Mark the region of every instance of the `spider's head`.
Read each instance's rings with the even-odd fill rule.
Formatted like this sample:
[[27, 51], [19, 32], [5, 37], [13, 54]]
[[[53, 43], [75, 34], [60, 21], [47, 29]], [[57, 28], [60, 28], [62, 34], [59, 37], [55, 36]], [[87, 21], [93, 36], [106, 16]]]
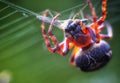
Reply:
[[75, 21], [70, 20], [68, 23], [67, 28], [66, 26], [65, 32], [67, 37], [74, 37], [72, 38], [82, 35], [80, 34], [84, 34], [84, 30], [86, 27], [84, 23], [87, 21], [85, 20], [82, 21], [78, 20], [73, 20]]

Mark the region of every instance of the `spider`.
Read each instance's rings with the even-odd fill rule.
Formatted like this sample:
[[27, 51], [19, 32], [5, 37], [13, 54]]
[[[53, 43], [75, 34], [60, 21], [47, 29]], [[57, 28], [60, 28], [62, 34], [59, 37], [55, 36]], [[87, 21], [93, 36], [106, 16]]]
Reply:
[[[89, 0], [87, 0], [87, 5], [89, 6], [91, 14], [92, 22], [91, 24], [87, 25], [86, 22], [89, 18], [87, 20], [85, 19], [69, 19], [65, 20], [65, 21], [60, 28], [61, 29], [63, 30], [64, 34], [64, 40], [60, 43], [58, 43], [58, 42], [52, 31], [53, 26], [56, 20], [59, 16], [61, 14], [58, 14], [54, 17], [53, 18], [50, 25], [47, 33], [45, 29], [45, 24], [43, 20], [41, 26], [42, 30], [42, 34], [45, 41], [46, 46], [49, 51], [53, 53], [57, 52], [58, 53], [63, 56], [67, 55], [70, 49], [74, 47], [70, 60], [70, 62], [72, 65], [77, 67], [83, 71], [85, 71], [85, 72], [97, 70], [101, 68], [108, 63], [111, 58], [112, 54], [112, 52], [111, 48], [108, 43], [103, 40], [104, 39], [111, 39], [112, 37], [112, 29], [109, 23], [107, 22], [105, 22], [106, 16], [106, 10], [107, 2], [106, 0], [102, 0], [102, 15], [98, 20], [96, 14], [96, 13], [92, 5], [92, 2]], [[100, 33], [104, 28], [105, 26], [106, 28], [108, 33], [106, 34], [102, 34]], [[53, 41], [52, 42], [54, 45], [54, 47], [51, 47], [50, 41], [49, 38]], [[48, 12], [45, 11], [43, 15], [46, 17], [48, 13]], [[49, 37], [48, 36], [49, 34]]]

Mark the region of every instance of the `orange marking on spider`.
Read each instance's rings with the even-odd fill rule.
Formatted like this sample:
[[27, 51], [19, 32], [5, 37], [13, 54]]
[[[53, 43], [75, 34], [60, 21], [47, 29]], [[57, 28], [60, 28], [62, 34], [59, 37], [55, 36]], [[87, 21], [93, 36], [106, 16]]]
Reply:
[[[92, 23], [88, 25], [85, 24], [85, 20], [86, 22], [89, 18], [87, 20], [83, 19], [72, 19], [64, 20], [64, 23], [59, 26], [58, 28], [63, 30], [64, 32], [64, 41], [59, 44], [57, 40], [52, 31], [53, 27], [54, 24], [58, 22], [56, 21], [60, 14], [57, 14], [52, 20], [48, 30], [48, 34], [46, 32], [44, 23], [44, 19], [42, 22], [42, 26], [41, 24], [42, 30], [42, 34], [45, 41], [47, 47], [49, 51], [54, 53], [56, 52], [63, 56], [65, 56], [73, 46], [74, 48], [70, 61], [70, 63], [74, 66], [78, 67], [79, 68], [83, 71], [93, 71], [101, 68], [108, 63], [111, 58], [112, 53], [111, 48], [108, 43], [103, 40], [104, 39], [111, 39], [112, 37], [112, 29], [109, 23], [105, 22], [106, 16], [106, 12], [107, 0], [102, 0], [102, 16], [98, 19], [94, 8], [90, 0], [87, 0], [87, 3], [89, 7], [91, 12], [92, 18], [93, 23]], [[108, 34], [102, 34], [100, 33], [104, 28], [105, 27], [106, 27]], [[52, 41], [55, 46], [52, 48], [50, 44], [49, 38], [51, 38]], [[49, 11], [45, 11], [44, 14], [44, 16], [47, 16], [48, 12]], [[48, 35], [49, 35], [49, 37], [47, 36]]]

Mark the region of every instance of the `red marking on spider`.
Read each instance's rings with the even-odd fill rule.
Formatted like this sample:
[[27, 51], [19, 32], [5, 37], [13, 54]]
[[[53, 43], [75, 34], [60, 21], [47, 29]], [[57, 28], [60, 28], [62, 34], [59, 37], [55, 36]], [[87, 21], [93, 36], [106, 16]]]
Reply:
[[[59, 43], [58, 42], [56, 38], [52, 32], [52, 29], [56, 19], [58, 18], [59, 14], [58, 14], [53, 18], [48, 30], [48, 33], [47, 34], [46, 32], [45, 28], [44, 21], [42, 21], [42, 26], [41, 24], [42, 30], [42, 34], [44, 38], [46, 45], [49, 51], [53, 53], [57, 52], [61, 55], [65, 56], [73, 46], [74, 48], [74, 49], [71, 56], [70, 62], [72, 65], [77, 67], [84, 71], [91, 71], [96, 70], [102, 67], [108, 63], [111, 57], [112, 53], [111, 49], [108, 43], [103, 40], [104, 39], [111, 39], [112, 37], [112, 31], [111, 27], [109, 23], [105, 22], [106, 16], [106, 0], [102, 0], [102, 15], [98, 20], [96, 14], [96, 13], [94, 9], [90, 0], [87, 0], [87, 3], [90, 9], [92, 16], [91, 20], [92, 18], [93, 23], [87, 25], [84, 23], [88, 20], [82, 19], [69, 19], [65, 21], [65, 25], [64, 23], [61, 27], [58, 27], [63, 30], [65, 35], [64, 34], [64, 38], [63, 42]], [[106, 27], [108, 34], [100, 34], [104, 27]], [[55, 46], [55, 47], [52, 48], [50, 44], [49, 38], [50, 38]], [[44, 13], [45, 18], [46, 17], [48, 12], [46, 10]], [[49, 35], [49, 37], [46, 35], [48, 34]]]

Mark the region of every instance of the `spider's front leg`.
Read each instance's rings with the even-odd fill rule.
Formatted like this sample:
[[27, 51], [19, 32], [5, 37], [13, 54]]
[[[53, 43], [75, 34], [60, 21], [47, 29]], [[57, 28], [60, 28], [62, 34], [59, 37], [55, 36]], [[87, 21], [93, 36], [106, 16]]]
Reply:
[[[54, 52], [58, 49], [57, 48], [53, 49], [53, 47], [52, 49], [50, 44], [49, 37], [47, 35], [45, 28], [45, 24], [43, 20], [41, 26], [42, 30], [42, 34], [45, 41], [47, 47], [50, 52]], [[48, 12], [49, 11], [45, 11], [43, 15], [46, 17]], [[57, 42], [55, 39], [54, 42]], [[57, 44], [57, 46], [58, 46], [58, 45]]]
[[59, 49], [57, 52], [62, 55], [66, 55], [73, 46], [73, 43], [70, 43], [69, 39], [68, 39], [65, 37], [64, 41], [59, 44], [60, 51]]
[[[42, 30], [42, 34], [45, 41], [47, 47], [50, 52], [55, 52], [59, 49], [59, 45], [57, 40], [53, 33], [52, 32], [52, 26], [55, 20], [58, 16], [57, 14], [53, 19], [49, 27], [48, 33], [52, 41], [55, 46], [54, 48], [51, 47], [49, 37], [48, 38], [45, 28], [45, 24], [43, 20], [41, 26]], [[46, 17], [49, 12], [49, 10], [44, 11], [44, 14], [42, 14]]]
[[[59, 44], [56, 38], [52, 32], [52, 28], [56, 18], [60, 15], [58, 13], [52, 20], [52, 21], [49, 27], [48, 32], [49, 36], [48, 38], [45, 28], [45, 25], [43, 24], [45, 24], [43, 20], [42, 22], [42, 26], [41, 24], [42, 30], [42, 34], [45, 41], [47, 47], [49, 51], [55, 53], [53, 52], [57, 52], [61, 54], [62, 55], [66, 55], [67, 54], [69, 50], [72, 46], [67, 38], [65, 38], [63, 42]], [[51, 39], [52, 41], [55, 46], [55, 47], [52, 48], [50, 44], [49, 37], [52, 38]], [[48, 12], [49, 11], [45, 11], [44, 14], [44, 16], [47, 16]]]

